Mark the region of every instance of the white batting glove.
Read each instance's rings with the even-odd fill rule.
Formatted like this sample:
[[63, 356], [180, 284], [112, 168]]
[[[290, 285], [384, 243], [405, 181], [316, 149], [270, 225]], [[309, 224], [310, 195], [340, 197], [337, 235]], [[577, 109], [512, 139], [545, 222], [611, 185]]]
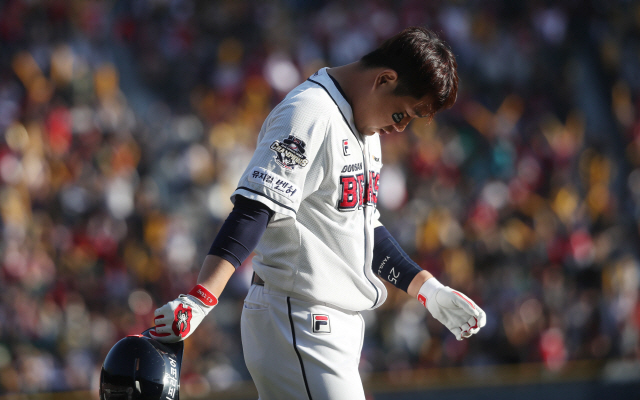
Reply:
[[186, 295], [182, 294], [176, 299], [155, 310], [154, 328], [149, 331], [150, 336], [162, 342], [169, 343], [181, 341], [188, 337], [197, 327], [218, 302], [217, 298], [201, 285], [197, 285]]
[[455, 335], [457, 340], [461, 340], [467, 338], [476, 333], [486, 324], [486, 313], [465, 295], [441, 284], [436, 278], [429, 278], [422, 286], [417, 297], [420, 302], [428, 309], [432, 316], [444, 325]]

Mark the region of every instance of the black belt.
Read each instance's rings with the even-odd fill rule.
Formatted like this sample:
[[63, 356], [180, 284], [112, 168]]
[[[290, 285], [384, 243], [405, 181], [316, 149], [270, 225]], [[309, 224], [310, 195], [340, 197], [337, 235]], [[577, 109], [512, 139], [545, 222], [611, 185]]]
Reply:
[[264, 286], [265, 283], [263, 279], [261, 278], [254, 272], [253, 274], [252, 283], [253, 284], [261, 286]]

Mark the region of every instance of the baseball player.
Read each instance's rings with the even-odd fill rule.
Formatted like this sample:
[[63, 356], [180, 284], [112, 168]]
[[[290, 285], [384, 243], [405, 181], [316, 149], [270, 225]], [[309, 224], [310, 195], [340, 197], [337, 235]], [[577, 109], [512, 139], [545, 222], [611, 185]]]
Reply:
[[437, 111], [451, 107], [456, 99], [458, 81], [456, 60], [447, 45], [432, 32], [422, 27], [410, 27], [396, 35], [355, 63], [335, 68], [322, 68], [293, 90], [270, 113], [260, 131], [255, 152], [232, 197], [234, 207], [215, 239], [201, 269], [196, 287], [155, 311], [155, 329], [150, 334], [161, 341], [172, 342], [186, 339], [214, 307], [232, 273], [253, 252], [254, 281], [245, 300], [241, 321], [242, 340], [245, 360], [262, 400], [303, 399], [365, 399], [358, 368], [365, 329], [360, 311], [378, 308], [388, 296], [380, 277], [417, 299], [460, 340], [476, 333], [485, 325], [486, 315], [469, 297], [444, 285], [412, 261], [380, 222], [376, 207], [382, 162], [379, 136], [402, 131], [413, 118], [432, 118]]

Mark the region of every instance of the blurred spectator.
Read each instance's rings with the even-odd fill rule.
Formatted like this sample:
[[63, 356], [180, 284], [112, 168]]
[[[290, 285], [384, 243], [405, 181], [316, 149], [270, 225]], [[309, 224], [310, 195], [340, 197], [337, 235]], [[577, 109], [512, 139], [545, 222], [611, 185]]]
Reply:
[[[368, 324], [362, 363], [362, 373], [386, 371], [393, 375], [412, 368], [538, 362], [555, 372], [571, 359], [640, 359], [640, 231], [640, 5], [628, 1], [490, 2], [351, 1], [275, 2], [163, 0], [70, 2], [10, 0], [0, 3], [0, 258], [0, 393], [96, 388], [96, 375], [107, 351], [119, 338], [152, 326], [153, 309], [192, 286], [205, 253], [231, 206], [229, 198], [251, 154], [263, 119], [285, 93], [320, 67], [352, 62], [391, 34], [409, 25], [426, 25], [442, 33], [458, 57], [462, 89], [456, 106], [427, 126], [417, 120], [405, 133], [384, 137], [384, 166], [379, 195], [383, 222], [415, 260], [443, 281], [470, 295], [488, 314], [488, 325], [474, 340], [458, 342], [410, 298], [394, 292], [382, 309], [364, 314]], [[242, 358], [238, 319], [252, 268], [248, 260], [233, 277], [218, 308], [186, 343], [183, 390], [189, 396], [230, 388], [249, 377]]]

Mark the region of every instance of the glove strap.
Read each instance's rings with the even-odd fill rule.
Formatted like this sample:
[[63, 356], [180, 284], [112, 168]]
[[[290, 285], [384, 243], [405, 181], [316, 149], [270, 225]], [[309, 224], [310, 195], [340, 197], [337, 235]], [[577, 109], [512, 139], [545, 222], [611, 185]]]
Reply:
[[202, 285], [198, 284], [191, 290], [188, 294], [194, 297], [204, 304], [205, 306], [209, 307], [213, 307], [218, 303], [218, 299], [209, 291]]
[[445, 286], [438, 281], [434, 276], [425, 282], [421, 287], [417, 297], [421, 304], [422, 303], [424, 307], [428, 307], [426, 306], [427, 300], [432, 298], [432, 297], [437, 291]]

